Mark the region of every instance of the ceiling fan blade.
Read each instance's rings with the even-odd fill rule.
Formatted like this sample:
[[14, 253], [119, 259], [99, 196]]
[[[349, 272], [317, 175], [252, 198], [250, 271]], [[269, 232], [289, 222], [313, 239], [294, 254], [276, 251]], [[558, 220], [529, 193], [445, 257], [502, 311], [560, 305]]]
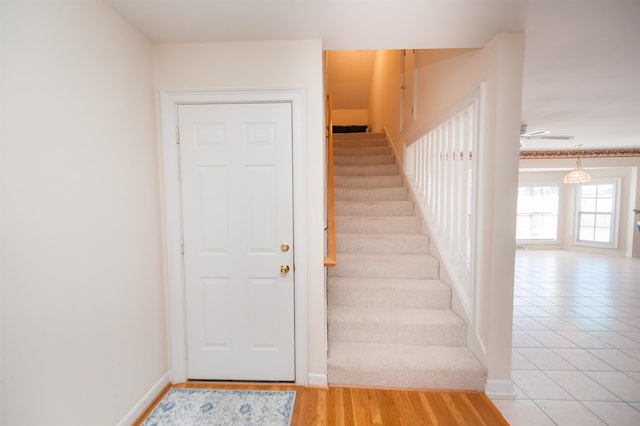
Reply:
[[543, 135], [551, 133], [550, 131], [546, 130], [534, 130], [536, 131], [525, 132], [521, 133], [521, 136], [529, 138]]
[[526, 134], [522, 134], [524, 135], [521, 135], [521, 139], [548, 139], [563, 140], [567, 140], [574, 139], [574, 136], [562, 135], [537, 135], [531, 136]]
[[574, 139], [574, 136], [564, 135], [557, 135], [555, 136], [552, 135], [548, 136], [542, 136], [538, 138], [543, 139], [548, 139], [565, 140], [569, 140]]

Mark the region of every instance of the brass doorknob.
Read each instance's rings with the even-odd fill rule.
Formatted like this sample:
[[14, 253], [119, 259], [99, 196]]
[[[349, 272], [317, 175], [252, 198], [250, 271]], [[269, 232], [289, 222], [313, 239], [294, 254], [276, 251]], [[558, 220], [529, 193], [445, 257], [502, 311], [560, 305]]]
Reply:
[[290, 269], [289, 265], [283, 264], [282, 264], [280, 268], [280, 272], [282, 275], [286, 275], [289, 271]]

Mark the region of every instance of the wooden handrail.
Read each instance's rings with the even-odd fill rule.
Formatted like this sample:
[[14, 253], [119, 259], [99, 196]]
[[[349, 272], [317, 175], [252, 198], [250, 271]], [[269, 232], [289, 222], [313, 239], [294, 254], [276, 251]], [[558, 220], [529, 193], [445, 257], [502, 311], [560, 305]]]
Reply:
[[326, 113], [327, 135], [327, 224], [327, 254], [324, 260], [324, 267], [334, 267], [336, 264], [336, 250], [335, 227], [335, 214], [334, 191], [334, 176], [333, 153], [333, 141], [332, 118], [332, 99], [331, 94], [327, 95]]

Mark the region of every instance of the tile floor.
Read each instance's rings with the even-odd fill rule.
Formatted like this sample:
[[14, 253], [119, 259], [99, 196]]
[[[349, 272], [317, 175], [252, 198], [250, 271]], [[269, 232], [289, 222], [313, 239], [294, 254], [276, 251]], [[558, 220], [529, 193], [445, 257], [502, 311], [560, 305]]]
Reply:
[[512, 374], [517, 396], [515, 400], [494, 400], [495, 404], [513, 426], [576, 425], [640, 426], [640, 259], [596, 255], [564, 251], [547, 251], [521, 250], [516, 253], [515, 278]]

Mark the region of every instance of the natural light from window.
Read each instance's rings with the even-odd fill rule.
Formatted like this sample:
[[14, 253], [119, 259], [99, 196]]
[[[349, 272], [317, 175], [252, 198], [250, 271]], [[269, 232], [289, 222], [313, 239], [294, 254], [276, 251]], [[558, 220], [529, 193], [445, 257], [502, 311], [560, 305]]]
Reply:
[[613, 244], [613, 237], [614, 217], [616, 186], [615, 182], [588, 184], [582, 184], [578, 190], [578, 219], [577, 224], [578, 228], [577, 239], [580, 242], [589, 242], [609, 244]]
[[558, 222], [559, 187], [552, 185], [520, 185], [518, 191], [516, 233], [516, 239], [521, 240], [557, 240]]

